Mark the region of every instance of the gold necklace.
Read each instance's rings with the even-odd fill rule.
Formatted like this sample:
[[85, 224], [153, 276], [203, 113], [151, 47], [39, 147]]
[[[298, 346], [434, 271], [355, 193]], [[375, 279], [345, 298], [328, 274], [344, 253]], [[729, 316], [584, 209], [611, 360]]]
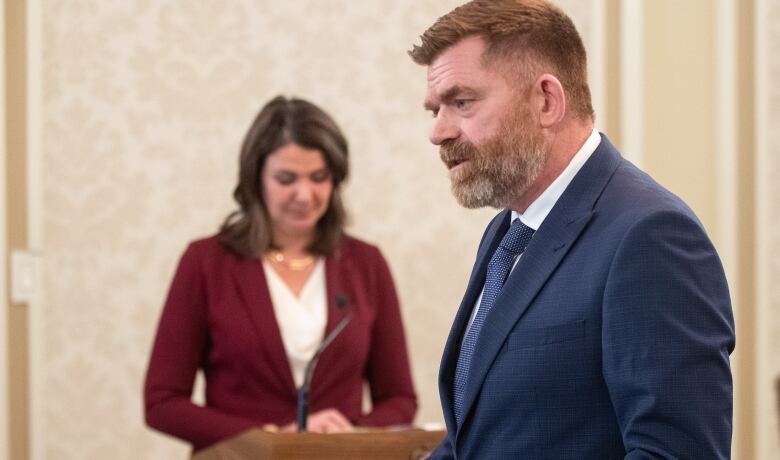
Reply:
[[314, 257], [310, 255], [299, 259], [288, 258], [280, 251], [273, 250], [269, 252], [267, 256], [269, 259], [294, 271], [300, 271], [305, 269], [311, 265], [314, 261]]

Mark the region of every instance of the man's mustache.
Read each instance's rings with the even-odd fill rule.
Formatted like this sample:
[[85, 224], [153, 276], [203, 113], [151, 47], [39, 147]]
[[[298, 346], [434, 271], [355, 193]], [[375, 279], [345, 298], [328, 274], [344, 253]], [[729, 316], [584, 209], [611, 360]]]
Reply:
[[449, 166], [451, 164], [455, 162], [460, 162], [474, 159], [479, 153], [477, 148], [472, 144], [466, 141], [454, 140], [447, 140], [440, 145], [440, 157], [443, 162]]

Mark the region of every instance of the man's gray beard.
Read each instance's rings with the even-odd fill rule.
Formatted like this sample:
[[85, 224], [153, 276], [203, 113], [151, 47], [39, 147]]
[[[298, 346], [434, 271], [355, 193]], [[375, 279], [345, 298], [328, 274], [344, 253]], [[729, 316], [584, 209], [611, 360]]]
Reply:
[[490, 206], [499, 209], [507, 208], [513, 202], [527, 192], [539, 176], [546, 160], [546, 153], [542, 145], [529, 139], [519, 139], [513, 135], [514, 139], [498, 138], [492, 140], [472, 158], [468, 177], [458, 180], [451, 176], [453, 195], [462, 206], [472, 209]]

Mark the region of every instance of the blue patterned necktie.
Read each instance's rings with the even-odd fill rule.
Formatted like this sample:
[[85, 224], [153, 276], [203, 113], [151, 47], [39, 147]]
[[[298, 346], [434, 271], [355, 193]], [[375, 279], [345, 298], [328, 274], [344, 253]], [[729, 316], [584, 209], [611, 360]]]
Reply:
[[454, 406], [457, 423], [460, 425], [463, 419], [463, 399], [472, 357], [481, 328], [513, 265], [515, 257], [523, 252], [534, 233], [533, 229], [523, 224], [519, 219], [515, 219], [494, 253], [488, 265], [481, 302], [472, 324], [463, 340], [457, 362], [454, 381]]

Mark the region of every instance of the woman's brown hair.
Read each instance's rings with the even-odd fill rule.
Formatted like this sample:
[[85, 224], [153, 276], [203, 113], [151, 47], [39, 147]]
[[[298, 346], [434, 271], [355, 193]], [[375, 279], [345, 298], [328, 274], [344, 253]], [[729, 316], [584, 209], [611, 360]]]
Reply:
[[348, 176], [348, 144], [340, 129], [331, 117], [316, 105], [301, 99], [277, 96], [264, 106], [254, 120], [244, 139], [239, 158], [239, 179], [233, 195], [240, 208], [227, 216], [219, 231], [219, 240], [238, 253], [248, 258], [257, 257], [274, 246], [271, 233], [270, 217], [262, 197], [260, 177], [267, 157], [281, 147], [293, 143], [305, 148], [319, 150], [322, 154], [330, 172], [333, 188], [328, 209], [317, 224], [315, 236], [308, 249], [314, 254], [327, 255], [337, 247], [343, 236], [343, 229], [346, 219], [346, 214], [340, 194], [340, 185]]

